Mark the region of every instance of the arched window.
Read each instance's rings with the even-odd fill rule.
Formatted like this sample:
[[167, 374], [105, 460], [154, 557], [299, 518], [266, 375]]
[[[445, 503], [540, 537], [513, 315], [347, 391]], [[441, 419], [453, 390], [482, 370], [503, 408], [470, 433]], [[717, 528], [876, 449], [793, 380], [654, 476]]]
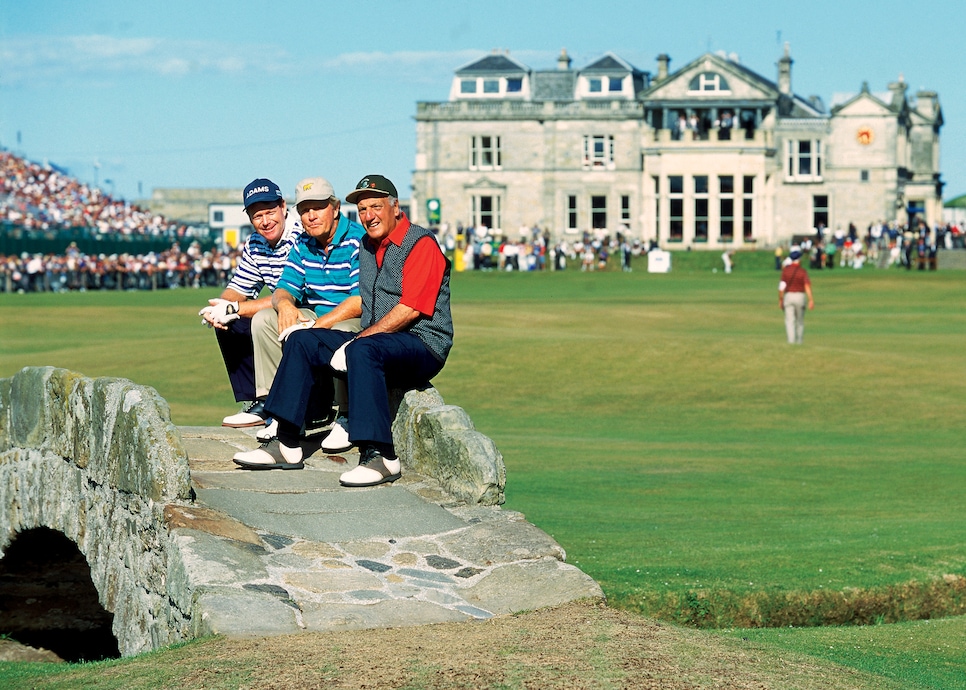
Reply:
[[694, 77], [689, 84], [689, 91], [703, 93], [711, 93], [730, 92], [730, 88], [726, 79], [721, 74], [710, 72], [703, 72]]

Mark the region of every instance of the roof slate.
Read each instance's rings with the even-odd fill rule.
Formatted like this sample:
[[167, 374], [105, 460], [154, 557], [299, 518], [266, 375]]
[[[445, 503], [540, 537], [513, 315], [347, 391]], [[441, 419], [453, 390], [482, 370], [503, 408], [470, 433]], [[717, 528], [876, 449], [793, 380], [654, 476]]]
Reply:
[[602, 71], [628, 73], [632, 71], [627, 65], [619, 61], [613, 56], [608, 54], [602, 57], [593, 63], [582, 69], [582, 71]]
[[465, 66], [456, 71], [456, 75], [462, 75], [470, 73], [499, 73], [503, 74], [510, 73], [514, 74], [527, 71], [526, 67], [504, 55], [500, 54], [491, 54]]
[[568, 101], [573, 100], [576, 77], [576, 73], [569, 70], [547, 70], [545, 71], [535, 71], [532, 75], [531, 88], [533, 101]]

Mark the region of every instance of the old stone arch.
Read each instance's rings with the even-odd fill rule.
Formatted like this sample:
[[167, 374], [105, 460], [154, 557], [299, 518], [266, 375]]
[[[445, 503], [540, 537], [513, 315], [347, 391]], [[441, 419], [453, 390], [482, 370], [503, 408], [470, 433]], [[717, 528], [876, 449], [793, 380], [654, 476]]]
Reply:
[[48, 528], [34, 528], [18, 534], [0, 560], [0, 629], [20, 643], [52, 651], [66, 661], [95, 661], [119, 656], [118, 642], [112, 631], [113, 616], [101, 606], [86, 558], [64, 534]]

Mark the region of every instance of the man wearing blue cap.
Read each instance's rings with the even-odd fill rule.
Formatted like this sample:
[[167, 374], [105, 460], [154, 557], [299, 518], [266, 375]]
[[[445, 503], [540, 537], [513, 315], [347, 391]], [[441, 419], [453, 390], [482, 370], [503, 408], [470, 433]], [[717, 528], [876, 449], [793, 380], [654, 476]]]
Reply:
[[302, 229], [297, 219], [287, 223], [287, 207], [280, 188], [270, 180], [259, 177], [245, 187], [243, 197], [246, 212], [255, 230], [246, 240], [236, 269], [226, 288], [218, 298], [209, 300], [209, 305], [199, 312], [205, 324], [214, 328], [236, 401], [248, 403], [242, 411], [223, 420], [223, 427], [251, 427], [264, 425], [268, 416], [264, 411], [264, 400], [256, 397], [254, 355], [251, 327], [251, 319], [258, 311], [272, 307], [272, 296], [258, 297], [264, 287], [274, 291], [291, 249], [299, 239]]

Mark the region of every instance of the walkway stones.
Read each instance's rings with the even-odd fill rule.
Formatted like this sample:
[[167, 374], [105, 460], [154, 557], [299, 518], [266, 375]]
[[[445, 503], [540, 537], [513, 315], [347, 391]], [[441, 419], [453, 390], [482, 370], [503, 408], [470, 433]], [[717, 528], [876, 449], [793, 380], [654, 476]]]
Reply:
[[[223, 513], [249, 526], [265, 545], [261, 551], [250, 544], [234, 548], [216, 547], [212, 541], [178, 539], [178, 543], [193, 554], [187, 562], [214, 561], [211, 571], [194, 568], [200, 587], [219, 585], [218, 593], [197, 599], [203, 610], [211, 601], [218, 609], [205, 615], [211, 629], [224, 634], [248, 635], [247, 619], [271, 614], [271, 604], [252, 595], [270, 593], [273, 585], [285, 592], [298, 612], [294, 618], [279, 608], [279, 618], [272, 626], [260, 621], [258, 629], [273, 628], [279, 631], [352, 629], [479, 619], [586, 598], [601, 599], [600, 587], [577, 568], [565, 563], [565, 552], [550, 536], [525, 520], [522, 514], [455, 498], [436, 480], [406, 466], [398, 482], [369, 489], [345, 489], [336, 481], [344, 466], [319, 453], [308, 458], [302, 472], [247, 472], [229, 463], [234, 448], [246, 446], [251, 430], [183, 428], [188, 448], [202, 448], [223, 458], [205, 457], [197, 473], [190, 457], [197, 498], [196, 505]], [[225, 581], [223, 567], [231, 556], [244, 574], [232, 586]], [[227, 597], [225, 587], [237, 587], [249, 596]], [[341, 453], [351, 466], [358, 462], [358, 454]], [[223, 613], [229, 610], [238, 614], [233, 624]], [[211, 540], [231, 540], [223, 535], [211, 534]], [[246, 614], [246, 602], [251, 602], [252, 610]], [[261, 560], [261, 570], [252, 564]]]

